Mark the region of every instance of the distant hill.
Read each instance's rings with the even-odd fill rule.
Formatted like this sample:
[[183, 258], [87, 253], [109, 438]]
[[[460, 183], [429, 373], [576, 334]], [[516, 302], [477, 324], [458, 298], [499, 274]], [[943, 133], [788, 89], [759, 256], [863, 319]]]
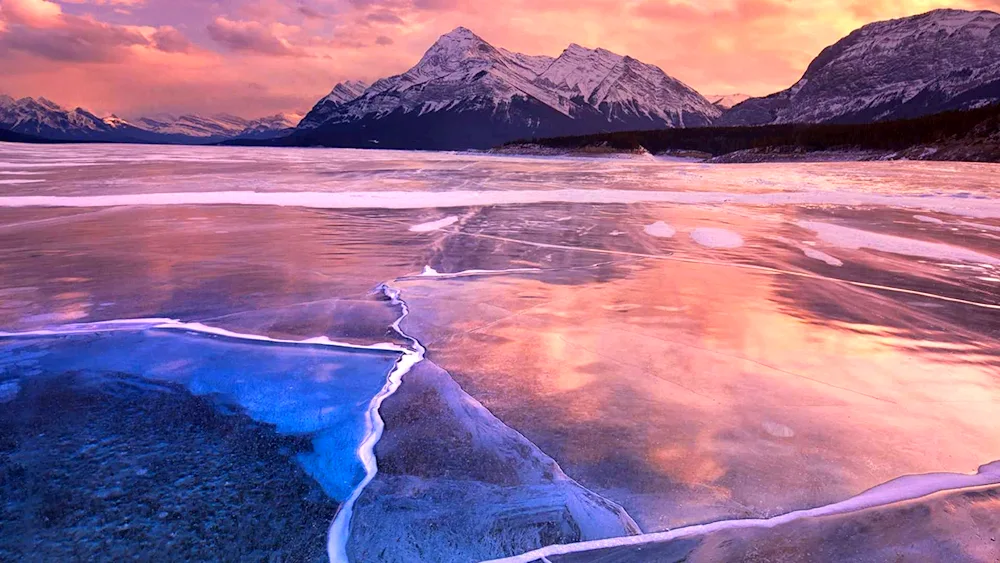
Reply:
[[787, 124], [747, 127], [715, 127], [641, 131], [529, 140], [508, 144], [499, 148], [503, 152], [531, 152], [539, 148], [557, 151], [610, 152], [648, 152], [658, 154], [691, 151], [725, 159], [724, 155], [733, 155], [728, 161], [756, 161], [798, 158], [822, 151], [872, 151], [870, 157], [931, 159], [1000, 162], [1000, 104], [974, 110], [945, 112], [918, 118], [863, 124]]
[[707, 100], [722, 110], [729, 110], [734, 106], [751, 98], [751, 96], [737, 93], [737, 94], [718, 95], [710, 94], [705, 96]]

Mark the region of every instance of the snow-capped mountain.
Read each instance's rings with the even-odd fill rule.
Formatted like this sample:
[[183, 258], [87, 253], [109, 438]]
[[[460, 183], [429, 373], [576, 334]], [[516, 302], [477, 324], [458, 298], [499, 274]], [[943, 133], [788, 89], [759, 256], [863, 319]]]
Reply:
[[284, 136], [292, 132], [292, 131], [300, 121], [301, 115], [277, 114], [275, 115], [261, 118], [249, 121], [242, 131], [238, 133], [237, 138], [270, 139]]
[[967, 109], [1000, 102], [1000, 14], [988, 11], [936, 10], [921, 15], [866, 25], [824, 50], [810, 65], [801, 80], [787, 90], [762, 98], [753, 98], [735, 106], [718, 121], [719, 125], [755, 125], [771, 123], [810, 122], [852, 123], [913, 117], [955, 109]]
[[45, 98], [36, 99], [27, 97], [16, 100], [6, 95], [0, 95], [0, 128], [16, 132], [47, 138], [62, 140], [76, 139], [85, 140], [95, 139], [113, 132], [114, 128], [103, 120], [81, 108], [68, 110]]
[[343, 105], [361, 96], [368, 87], [367, 83], [360, 81], [346, 81], [336, 85], [329, 95], [319, 101], [297, 126], [303, 129], [311, 129], [319, 126], [329, 119], [332, 114]]
[[82, 108], [68, 110], [45, 98], [36, 99], [28, 97], [16, 100], [8, 96], [0, 95], [0, 128], [43, 138], [64, 141], [197, 143], [214, 142], [232, 138], [269, 139], [289, 134], [296, 125], [296, 116], [282, 114], [251, 120], [225, 114], [208, 117], [193, 115], [174, 116], [161, 115], [128, 121], [113, 114], [102, 119]]
[[751, 96], [737, 93], [735, 94], [720, 95], [718, 94], [711, 94], [705, 95], [706, 99], [716, 106], [723, 110], [727, 110], [738, 104], [743, 102], [751, 98]]
[[191, 114], [178, 116], [167, 114], [159, 114], [137, 119], [134, 124], [138, 127], [147, 131], [170, 135], [179, 135], [202, 138], [221, 137], [219, 138], [234, 137], [247, 128], [249, 121], [232, 115], [222, 114], [209, 117]]
[[226, 114], [203, 116], [190, 114], [178, 116], [167, 114], [161, 114], [142, 118], [134, 121], [135, 126], [147, 131], [165, 135], [190, 137], [196, 139], [215, 140], [238, 138], [268, 139], [288, 134], [296, 125], [293, 115], [279, 114], [252, 120]]
[[412, 68], [403, 74], [378, 80], [354, 99], [324, 97], [289, 139], [289, 143], [345, 146], [441, 149], [485, 148], [513, 139], [606, 131], [708, 125], [722, 111], [692, 89], [653, 66], [609, 51], [572, 45], [558, 57], [531, 56], [498, 49], [463, 27], [442, 36]]

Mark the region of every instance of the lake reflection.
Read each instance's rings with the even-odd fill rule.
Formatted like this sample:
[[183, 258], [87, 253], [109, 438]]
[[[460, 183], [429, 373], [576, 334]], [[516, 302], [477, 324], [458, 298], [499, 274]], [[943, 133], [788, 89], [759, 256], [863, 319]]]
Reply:
[[[1000, 177], [989, 166], [918, 163], [707, 167], [656, 161], [506, 158], [422, 153], [92, 146], [0, 149], [4, 167], [38, 171], [41, 182], [2, 193], [0, 212], [0, 333], [53, 329], [57, 334], [9, 335], [0, 338], [0, 488], [13, 500], [2, 514], [1, 560], [37, 552], [53, 559], [152, 557], [324, 558], [326, 530], [339, 505], [373, 475], [371, 490], [390, 498], [360, 497], [357, 552], [400, 561], [417, 552], [444, 562], [517, 554], [542, 544], [659, 530], [723, 519], [765, 517], [841, 501], [903, 475], [969, 471], [1000, 458], [1000, 222], [996, 214]], [[423, 347], [427, 360], [386, 404], [385, 471], [366, 473], [358, 453], [379, 439], [374, 412], [402, 358], [417, 358]], [[121, 205], [119, 200], [76, 200], [82, 196], [145, 196], [173, 191], [229, 194], [224, 204]], [[317, 193], [314, 208], [295, 207], [279, 197], [261, 205], [237, 205], [243, 194]], [[566, 192], [565, 201], [506, 202], [502, 194], [528, 190]], [[138, 330], [109, 331], [78, 324], [156, 318]], [[200, 519], [215, 500], [234, 510], [209, 519], [215, 531], [202, 533]], [[207, 326], [208, 332], [172, 332], [158, 325], [168, 319]], [[61, 197], [59, 206], [20, 205], [34, 194]], [[637, 194], [677, 190], [659, 203], [634, 201]], [[165, 528], [179, 532], [180, 545], [151, 542]], [[392, 202], [395, 209], [365, 208], [372, 201]], [[452, 207], [455, 193], [475, 204]], [[220, 330], [252, 337], [234, 341]], [[141, 533], [127, 520], [139, 513]], [[99, 541], [116, 533], [113, 549]], [[994, 503], [963, 497], [969, 506]], [[885, 203], [905, 194], [905, 206]], [[355, 354], [357, 345], [383, 348]], [[319, 464], [316, 450], [333, 452]]]

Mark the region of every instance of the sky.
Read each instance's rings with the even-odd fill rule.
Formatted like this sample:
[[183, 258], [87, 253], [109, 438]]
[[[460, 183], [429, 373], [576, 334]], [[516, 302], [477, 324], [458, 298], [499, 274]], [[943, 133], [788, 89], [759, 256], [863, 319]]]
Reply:
[[999, 0], [295, 0], [0, 0], [0, 93], [16, 96], [42, 96], [68, 107], [82, 106], [102, 116], [112, 113], [128, 118], [159, 113], [229, 113], [250, 118], [279, 113], [304, 113], [339, 81], [350, 79], [372, 80], [406, 71], [439, 36], [458, 26], [468, 27], [495, 46], [529, 54], [557, 55], [570, 43], [604, 48], [654, 64], [704, 94], [768, 94], [791, 86], [820, 51], [864, 23], [916, 14], [941, 7], [1000, 10]]

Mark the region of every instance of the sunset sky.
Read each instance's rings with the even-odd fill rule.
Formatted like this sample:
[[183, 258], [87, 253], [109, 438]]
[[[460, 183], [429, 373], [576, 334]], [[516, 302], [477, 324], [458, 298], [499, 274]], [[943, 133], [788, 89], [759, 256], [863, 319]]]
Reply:
[[571, 42], [609, 49], [656, 65], [705, 94], [767, 94], [793, 84], [818, 52], [856, 27], [872, 21], [915, 14], [939, 7], [1000, 10], [999, 0], [389, 0], [0, 0], [0, 93], [16, 96], [44, 96], [69, 107], [82, 106], [102, 115], [114, 112], [127, 118], [157, 112], [226, 112], [248, 117], [285, 112], [304, 112], [337, 82], [346, 79], [373, 79], [402, 72], [413, 65], [438, 36], [462, 24], [493, 44], [523, 53], [557, 55]]

